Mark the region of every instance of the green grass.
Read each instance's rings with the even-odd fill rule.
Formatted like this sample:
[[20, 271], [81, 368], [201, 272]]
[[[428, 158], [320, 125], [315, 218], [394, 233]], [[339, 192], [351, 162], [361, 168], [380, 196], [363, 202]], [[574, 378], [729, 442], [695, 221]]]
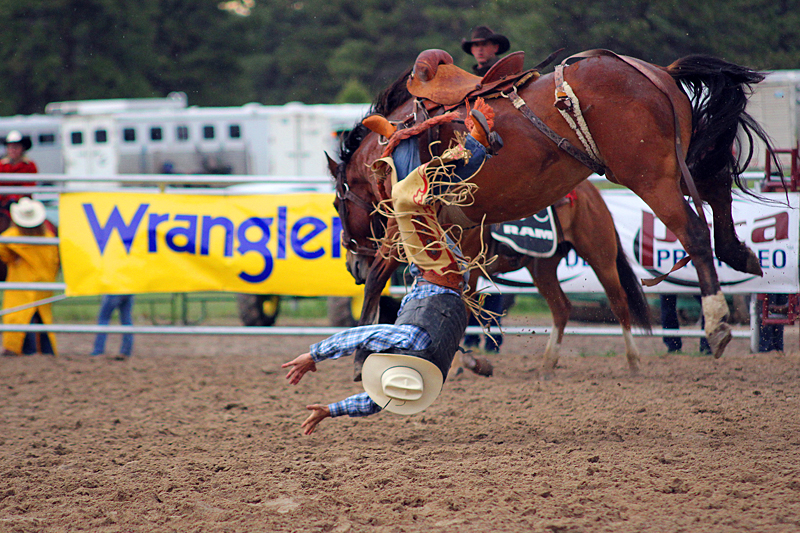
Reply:
[[[142, 321], [163, 325], [176, 324], [201, 324], [209, 322], [239, 322], [235, 293], [192, 293], [188, 294], [144, 294], [136, 296], [134, 308], [135, 321]], [[97, 318], [101, 296], [88, 296], [86, 297], [72, 297], [53, 304], [54, 322], [59, 323], [94, 323]], [[327, 314], [327, 298], [305, 298], [285, 297], [281, 299], [280, 317], [293, 318], [325, 318]]]
[[543, 297], [537, 294], [528, 294], [524, 295], [516, 295], [515, 303], [509, 311], [509, 315], [523, 315], [542, 314], [549, 315], [550, 312], [546, 302]]

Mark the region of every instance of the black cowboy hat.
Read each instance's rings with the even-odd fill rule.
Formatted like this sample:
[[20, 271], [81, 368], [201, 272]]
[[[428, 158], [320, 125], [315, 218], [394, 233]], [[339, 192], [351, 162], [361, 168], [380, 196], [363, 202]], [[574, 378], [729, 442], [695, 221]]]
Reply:
[[24, 151], [29, 150], [32, 146], [32, 139], [28, 136], [23, 136], [20, 132], [16, 130], [11, 130], [3, 140], [3, 144], [6, 145], [13, 143], [18, 143], [22, 145]]
[[495, 33], [487, 26], [477, 26], [472, 30], [471, 39], [469, 40], [464, 39], [461, 44], [462, 50], [468, 54], [472, 55], [471, 49], [472, 45], [479, 42], [488, 41], [496, 43], [499, 46], [497, 54], [502, 54], [509, 50], [510, 44], [508, 38], [503, 35]]

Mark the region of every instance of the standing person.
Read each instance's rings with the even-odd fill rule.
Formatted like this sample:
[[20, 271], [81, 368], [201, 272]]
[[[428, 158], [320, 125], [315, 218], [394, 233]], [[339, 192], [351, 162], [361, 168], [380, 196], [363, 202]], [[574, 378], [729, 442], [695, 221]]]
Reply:
[[[661, 322], [663, 329], [673, 329], [678, 330], [680, 326], [677, 311], [677, 294], [660, 294], [660, 300]], [[667, 348], [668, 353], [682, 352], [682, 340], [680, 336], [666, 336], [661, 339]], [[711, 349], [706, 337], [701, 337], [699, 345], [699, 353], [704, 354], [711, 354]], [[701, 328], [705, 325], [704, 317], [701, 311], [700, 318]], [[700, 296], [695, 296], [696, 300], [700, 301]]]
[[[471, 68], [476, 75], [484, 76], [499, 59], [498, 55], [507, 52], [510, 47], [510, 42], [504, 35], [495, 33], [488, 26], [478, 26], [473, 29], [469, 40], [463, 39], [461, 46], [463, 51], [477, 59], [477, 64]], [[479, 320], [471, 314], [468, 326], [476, 326], [480, 325], [487, 326], [495, 325], [499, 328], [501, 324], [500, 316], [506, 311], [503, 294], [488, 294], [484, 301], [484, 308], [497, 317], [491, 319], [483, 317]], [[497, 332], [485, 338], [485, 352], [498, 353], [503, 340], [501, 332]], [[465, 336], [464, 343], [467, 348], [480, 348], [480, 334], [470, 334]]]
[[[501, 317], [506, 311], [504, 295], [499, 293], [489, 293], [484, 300], [484, 308], [492, 314], [481, 316], [480, 321], [476, 318], [474, 314], [470, 315], [468, 326], [477, 326], [481, 325], [485, 328], [491, 328], [492, 326], [501, 327]], [[485, 352], [490, 353], [499, 353], [503, 340], [502, 334], [498, 329], [489, 335], [485, 335]], [[480, 349], [481, 334], [467, 334], [464, 338], [464, 347], [471, 348]]]
[[[132, 316], [132, 312], [134, 301], [134, 296], [130, 294], [123, 295], [104, 295], [100, 307], [98, 317], [98, 325], [108, 325], [115, 309], [119, 309], [119, 317], [121, 325], [133, 325]], [[132, 356], [133, 344], [133, 334], [129, 333], [124, 333], [122, 337], [119, 353], [115, 358], [119, 360], [124, 360]], [[98, 333], [95, 340], [92, 356], [104, 355], [107, 335], [106, 333]]]
[[[59, 258], [58, 247], [54, 245], [43, 245], [8, 243], [0, 243], [0, 260], [8, 266], [7, 282], [55, 282], [59, 266]], [[25, 197], [10, 206], [12, 225], [1, 236], [6, 237], [34, 236], [54, 237], [54, 233], [45, 226], [46, 214], [44, 205], [38, 201]], [[23, 354], [28, 355], [36, 353], [56, 355], [56, 341], [54, 333], [3, 332], [3, 355], [10, 356]], [[36, 305], [3, 315], [3, 324], [53, 324], [51, 304]], [[3, 310], [36, 303], [53, 295], [51, 291], [23, 290], [5, 290], [3, 297]]]
[[[13, 130], [7, 134], [3, 142], [6, 148], [6, 155], [0, 161], [0, 173], [38, 173], [37, 165], [27, 157], [26, 152], [32, 147], [32, 142], [29, 136], [23, 136], [18, 130]], [[8, 209], [9, 205], [17, 201], [22, 197], [28, 195], [12, 194], [0, 196], [0, 207]], [[21, 181], [17, 182], [3, 182], [2, 186], [33, 186], [37, 183], [30, 181]]]
[[503, 35], [495, 33], [487, 26], [477, 26], [472, 31], [471, 38], [462, 40], [461, 48], [464, 52], [475, 57], [477, 64], [472, 67], [473, 72], [477, 75], [481, 76], [485, 75], [488, 71], [498, 60], [498, 56], [508, 51], [510, 47], [510, 43], [507, 37]]

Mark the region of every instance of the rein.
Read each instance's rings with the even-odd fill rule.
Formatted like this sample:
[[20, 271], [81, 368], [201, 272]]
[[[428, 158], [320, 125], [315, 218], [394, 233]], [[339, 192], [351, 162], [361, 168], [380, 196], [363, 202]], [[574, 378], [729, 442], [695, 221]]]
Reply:
[[339, 200], [339, 215], [341, 226], [341, 240], [344, 247], [353, 254], [364, 255], [371, 257], [375, 256], [377, 252], [377, 247], [370, 247], [359, 245], [357, 241], [352, 237], [352, 233], [349, 222], [349, 217], [348, 202], [351, 202], [366, 212], [369, 216], [371, 223], [375, 219], [372, 215], [375, 210], [375, 205], [367, 201], [353, 193], [346, 181], [346, 174], [344, 168], [340, 168], [335, 179], [335, 190], [336, 196]]

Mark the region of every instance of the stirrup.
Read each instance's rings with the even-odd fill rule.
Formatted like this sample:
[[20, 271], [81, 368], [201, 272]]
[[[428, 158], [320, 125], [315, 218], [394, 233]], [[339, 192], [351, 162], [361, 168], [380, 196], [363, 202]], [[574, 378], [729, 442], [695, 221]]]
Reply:
[[488, 136], [489, 146], [487, 152], [490, 156], [494, 156], [503, 148], [504, 144], [502, 139], [500, 135], [496, 131], [492, 131]]
[[490, 130], [487, 120], [482, 112], [476, 109], [472, 109], [469, 114], [473, 120], [474, 126], [471, 133], [474, 138], [486, 148], [487, 154], [491, 156], [496, 155], [499, 150], [503, 147], [503, 143], [502, 139], [497, 132]]

